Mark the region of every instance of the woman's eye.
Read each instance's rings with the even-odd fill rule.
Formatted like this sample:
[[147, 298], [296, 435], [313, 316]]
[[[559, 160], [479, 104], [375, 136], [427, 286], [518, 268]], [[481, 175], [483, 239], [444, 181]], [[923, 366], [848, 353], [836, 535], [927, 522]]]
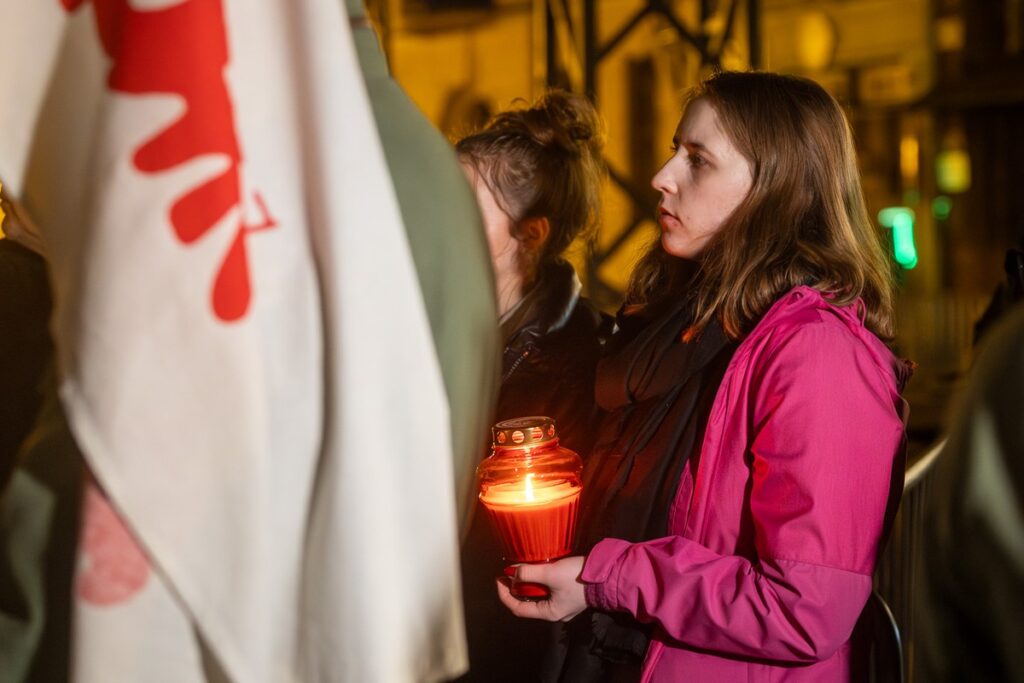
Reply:
[[689, 160], [692, 165], [698, 167], [705, 166], [707, 163], [705, 159], [701, 155], [697, 153], [691, 153], [689, 156]]

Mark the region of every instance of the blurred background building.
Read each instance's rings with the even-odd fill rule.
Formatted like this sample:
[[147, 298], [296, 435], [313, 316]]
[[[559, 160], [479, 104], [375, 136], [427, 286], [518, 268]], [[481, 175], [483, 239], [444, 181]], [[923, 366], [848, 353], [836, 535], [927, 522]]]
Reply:
[[900, 283], [898, 350], [921, 366], [910, 387], [912, 451], [921, 451], [936, 437], [953, 384], [970, 363], [974, 324], [1003, 278], [1004, 251], [1024, 240], [1024, 193], [1017, 188], [1024, 150], [1024, 0], [371, 0], [370, 7], [394, 74], [427, 116], [454, 140], [518, 98], [530, 99], [552, 84], [591, 95], [608, 124], [607, 158], [609, 169], [602, 228], [594, 253], [576, 256], [591, 298], [613, 311], [639, 251], [658, 235], [649, 179], [665, 158], [680, 111], [682, 92], [713, 68], [759, 68], [804, 75], [821, 82], [844, 105], [854, 128], [868, 206], [891, 248]]

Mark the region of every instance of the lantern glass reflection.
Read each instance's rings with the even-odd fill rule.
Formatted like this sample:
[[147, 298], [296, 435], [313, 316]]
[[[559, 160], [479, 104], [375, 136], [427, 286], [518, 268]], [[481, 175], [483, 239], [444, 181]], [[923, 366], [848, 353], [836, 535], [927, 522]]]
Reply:
[[480, 499], [503, 546], [505, 560], [509, 562], [547, 562], [572, 553], [581, 491], [582, 461], [576, 453], [560, 446], [553, 420], [545, 417], [529, 417], [505, 421], [495, 425], [492, 455], [479, 465], [477, 472], [480, 488]]

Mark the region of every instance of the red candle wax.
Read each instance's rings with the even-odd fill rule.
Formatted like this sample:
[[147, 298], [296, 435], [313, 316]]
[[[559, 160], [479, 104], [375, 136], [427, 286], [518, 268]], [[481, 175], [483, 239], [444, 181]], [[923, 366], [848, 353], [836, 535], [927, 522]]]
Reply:
[[505, 559], [512, 562], [544, 562], [571, 554], [581, 491], [580, 483], [563, 478], [539, 479], [528, 473], [522, 480], [492, 485], [480, 494], [480, 498], [501, 540], [505, 553]]

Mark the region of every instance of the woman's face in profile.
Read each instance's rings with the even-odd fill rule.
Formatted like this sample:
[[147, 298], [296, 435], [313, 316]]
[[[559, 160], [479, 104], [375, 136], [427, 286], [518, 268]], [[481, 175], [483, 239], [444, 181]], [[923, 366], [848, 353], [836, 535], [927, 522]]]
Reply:
[[673, 141], [673, 154], [652, 180], [652, 186], [662, 194], [659, 204], [659, 222], [662, 234], [661, 243], [666, 252], [677, 257], [692, 259], [697, 258], [708, 242], [747, 195], [752, 185], [751, 164], [735, 147], [720, 125], [717, 113], [707, 99], [701, 98], [690, 103], [677, 128]]
[[521, 284], [522, 277], [520, 272], [518, 255], [519, 243], [512, 235], [512, 221], [508, 214], [501, 208], [489, 186], [471, 164], [463, 161], [462, 169], [474, 190], [483, 221], [499, 294], [507, 289]]

